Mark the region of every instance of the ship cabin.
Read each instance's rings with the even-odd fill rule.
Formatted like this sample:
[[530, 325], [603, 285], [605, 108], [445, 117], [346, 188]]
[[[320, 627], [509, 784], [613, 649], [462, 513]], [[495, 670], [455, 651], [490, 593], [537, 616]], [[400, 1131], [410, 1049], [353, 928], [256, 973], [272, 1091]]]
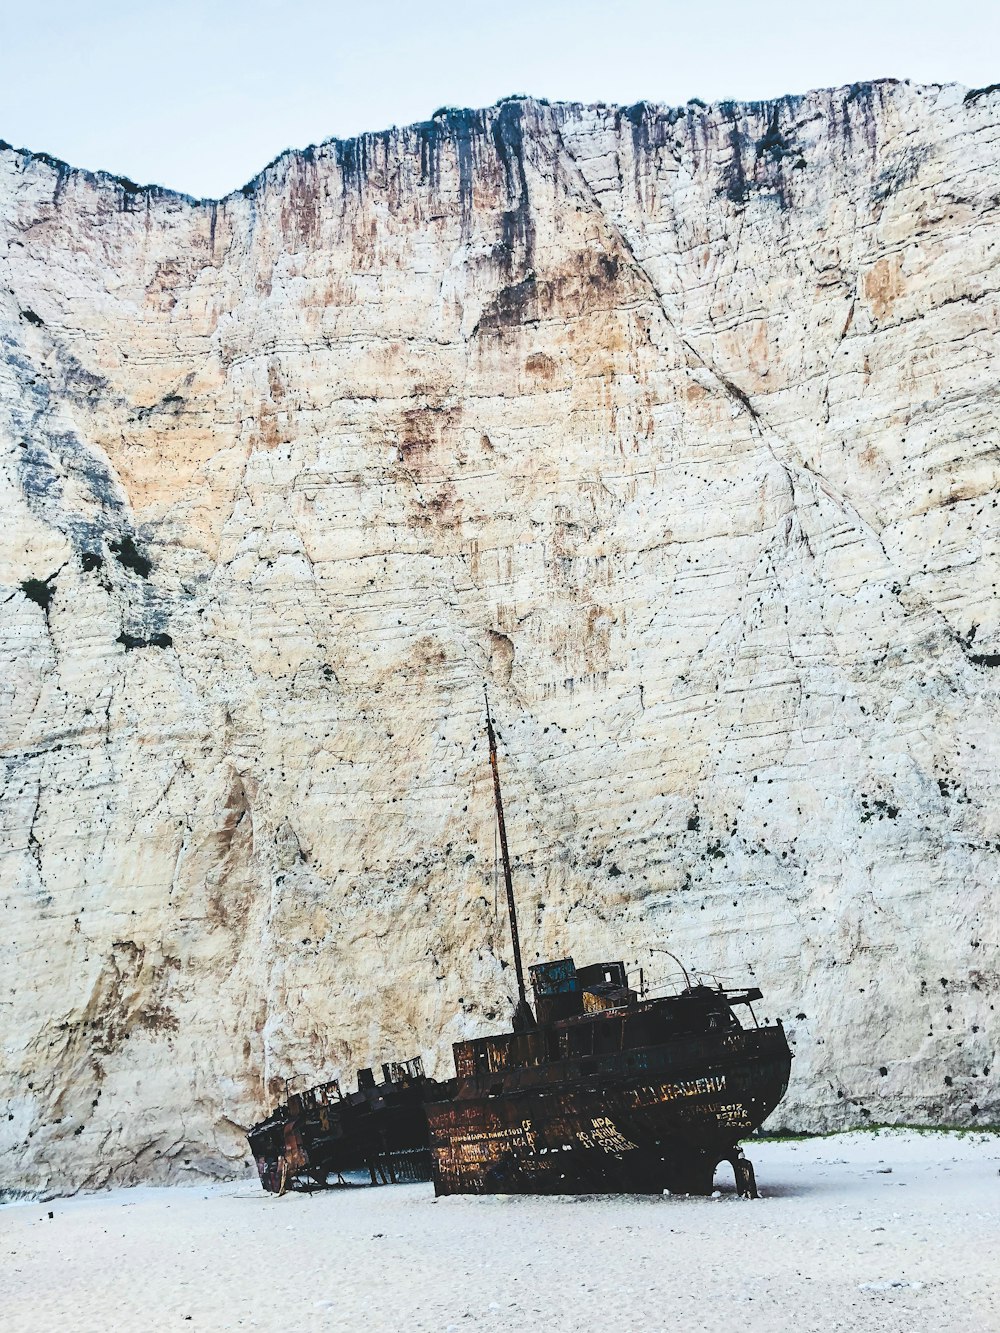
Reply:
[[571, 957], [530, 967], [538, 1026], [528, 1030], [454, 1043], [455, 1072], [460, 1079], [569, 1061], [591, 1061], [596, 1057], [612, 1057], [630, 1051], [742, 1030], [732, 1006], [752, 1003], [762, 997], [759, 989], [729, 990], [701, 985], [689, 986], [678, 995], [644, 1000], [628, 984], [624, 962], [600, 963], [577, 968]]

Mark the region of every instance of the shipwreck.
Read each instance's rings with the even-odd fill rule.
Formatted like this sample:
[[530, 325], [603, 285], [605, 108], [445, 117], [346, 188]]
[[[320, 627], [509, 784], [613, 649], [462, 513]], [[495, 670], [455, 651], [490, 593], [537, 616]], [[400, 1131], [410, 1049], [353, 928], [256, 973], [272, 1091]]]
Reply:
[[529, 1002], [523, 969], [493, 722], [487, 701], [487, 733], [518, 996], [510, 1031], [454, 1044], [454, 1077], [439, 1081], [425, 1076], [420, 1059], [384, 1066], [381, 1084], [366, 1070], [359, 1071], [357, 1092], [344, 1095], [335, 1081], [295, 1095], [247, 1133], [264, 1188], [275, 1192], [343, 1183], [345, 1172], [363, 1170], [374, 1184], [432, 1178], [436, 1194], [478, 1193], [711, 1192], [719, 1163], [730, 1162], [740, 1194], [756, 1196], [754, 1172], [740, 1145], [775, 1109], [787, 1087], [792, 1056], [781, 1022], [759, 1024], [752, 1005], [763, 996], [758, 988], [729, 989], [690, 980], [675, 994], [653, 999], [631, 987], [623, 961], [600, 962], [578, 968], [570, 957], [529, 967], [533, 1004]]

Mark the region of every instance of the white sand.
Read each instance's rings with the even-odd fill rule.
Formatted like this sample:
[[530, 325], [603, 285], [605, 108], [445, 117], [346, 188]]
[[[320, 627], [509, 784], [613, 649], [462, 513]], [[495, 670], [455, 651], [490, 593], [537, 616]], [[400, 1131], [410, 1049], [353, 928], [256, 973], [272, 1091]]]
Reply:
[[314, 1329], [485, 1331], [543, 1328], [554, 1331], [740, 1330], [908, 1333], [1000, 1330], [1000, 1137], [889, 1132], [747, 1146], [765, 1197], [750, 1203], [724, 1188], [720, 1199], [622, 1197], [435, 1199], [429, 1184], [270, 1198], [251, 1182], [204, 1188], [135, 1189], [0, 1209], [0, 1321], [11, 1330]]

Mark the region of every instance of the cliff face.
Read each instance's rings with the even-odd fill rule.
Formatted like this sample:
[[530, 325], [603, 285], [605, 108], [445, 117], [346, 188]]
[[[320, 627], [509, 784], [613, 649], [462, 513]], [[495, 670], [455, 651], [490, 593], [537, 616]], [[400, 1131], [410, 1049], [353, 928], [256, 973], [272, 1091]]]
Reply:
[[798, 1048], [783, 1124], [820, 1129], [871, 1119], [971, 1123], [998, 1119], [996, 877], [1000, 858], [997, 387], [1000, 164], [997, 93], [884, 83], [752, 105], [591, 107], [517, 101], [282, 157], [236, 196], [202, 203], [5, 148], [0, 154], [3, 756], [2, 1149], [7, 1184], [50, 1189], [236, 1168], [245, 1151], [241, 1133], [294, 1074], [317, 1077], [420, 1051], [444, 1073], [453, 1041], [506, 1020], [512, 986], [506, 925], [497, 907], [490, 780], [483, 739], [482, 680], [491, 681], [527, 956], [626, 957], [659, 983], [673, 980], [657, 944], [736, 984], [756, 978]]

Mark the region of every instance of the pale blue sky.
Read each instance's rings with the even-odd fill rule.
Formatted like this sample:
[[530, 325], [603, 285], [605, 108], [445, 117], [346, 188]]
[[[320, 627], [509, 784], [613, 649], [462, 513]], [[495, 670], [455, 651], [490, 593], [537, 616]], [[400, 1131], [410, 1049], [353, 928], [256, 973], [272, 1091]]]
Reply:
[[758, 99], [884, 76], [979, 86], [1000, 81], [1000, 0], [790, 0], [784, 4], [745, 0], [627, 0], [600, 4], [585, 0], [508, 0], [488, 5], [380, 0], [347, 4], [302, 0], [179, 0], [138, 4], [115, 0], [0, 0], [0, 138], [71, 162], [211, 197], [239, 187], [284, 148], [428, 118], [439, 105], [482, 106], [516, 91], [554, 99], [594, 101]]

